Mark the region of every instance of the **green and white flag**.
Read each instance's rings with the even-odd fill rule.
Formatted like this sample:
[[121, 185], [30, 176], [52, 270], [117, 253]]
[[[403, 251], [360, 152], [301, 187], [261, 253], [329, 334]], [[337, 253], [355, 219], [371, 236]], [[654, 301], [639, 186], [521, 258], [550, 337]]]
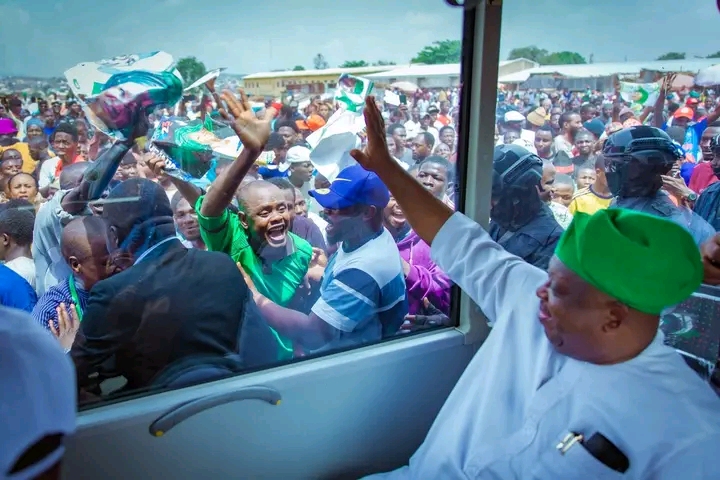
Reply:
[[353, 112], [361, 112], [364, 106], [366, 97], [371, 93], [374, 86], [373, 81], [360, 77], [358, 77], [344, 73], [339, 77], [335, 94], [335, 100], [345, 105], [347, 110]]
[[631, 103], [631, 109], [636, 112], [642, 111], [645, 107], [654, 105], [657, 100], [662, 82], [644, 83], [636, 83], [620, 81], [620, 95], [624, 101]]

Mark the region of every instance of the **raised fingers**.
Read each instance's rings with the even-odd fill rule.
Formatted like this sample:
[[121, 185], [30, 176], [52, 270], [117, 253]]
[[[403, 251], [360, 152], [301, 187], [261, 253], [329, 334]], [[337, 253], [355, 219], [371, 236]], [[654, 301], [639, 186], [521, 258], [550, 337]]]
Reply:
[[241, 117], [241, 116], [244, 111], [242, 106], [237, 100], [230, 90], [226, 90], [222, 93], [221, 97], [227, 105], [230, 112], [236, 119]]
[[252, 109], [250, 105], [249, 100], [246, 93], [245, 93], [244, 89], [240, 88], [239, 87], [240, 101], [244, 111], [251, 111]]
[[368, 96], [366, 99], [366, 103], [364, 112], [366, 123], [366, 127], [368, 131], [368, 135], [379, 136], [385, 137], [384, 124], [382, 116], [377, 107], [374, 97]]
[[263, 120], [270, 121], [277, 115], [277, 110], [273, 107], [268, 107], [265, 112], [264, 115]]

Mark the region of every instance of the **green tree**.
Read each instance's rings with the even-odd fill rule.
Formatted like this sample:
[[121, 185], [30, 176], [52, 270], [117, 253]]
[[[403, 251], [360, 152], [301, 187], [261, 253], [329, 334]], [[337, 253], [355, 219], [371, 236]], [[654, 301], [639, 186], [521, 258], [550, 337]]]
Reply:
[[714, 53], [709, 55], [706, 57], [705, 58], [711, 59], [716, 58], [720, 58], [720, 51], [718, 51]]
[[508, 60], [520, 59], [522, 58], [536, 62], [542, 65], [579, 64], [583, 64], [588, 63], [584, 57], [578, 53], [569, 51], [553, 52], [532, 45], [528, 46], [512, 49], [508, 56]]
[[540, 63], [546, 65], [556, 65], [579, 64], [586, 64], [587, 62], [583, 56], [576, 52], [564, 51], [559, 52], [554, 52], [549, 54], [544, 57]]
[[411, 60], [411, 63], [434, 64], [442, 64], [459, 63], [461, 58], [461, 42], [458, 40], [445, 40], [441, 41], [436, 41], [431, 45], [426, 46], [418, 53], [416, 57]]
[[524, 47], [516, 48], [511, 50], [508, 56], [508, 60], [512, 60], [519, 59], [523, 58], [529, 60], [542, 64], [542, 60], [547, 57], [549, 52], [534, 45]]
[[338, 67], [341, 68], [351, 68], [366, 67], [370, 65], [366, 62], [367, 61], [362, 60], [354, 60], [350, 61], [346, 61]]
[[392, 61], [379, 60], [372, 65], [375, 66], [389, 66], [396, 65], [396, 63]]
[[320, 70], [329, 68], [329, 65], [324, 56], [320, 53], [319, 53], [314, 57], [313, 62], [314, 67], [316, 70]]
[[297, 65], [291, 70], [296, 71], [302, 71], [306, 70], [304, 66], [300, 65]]
[[188, 86], [207, 73], [205, 65], [195, 57], [185, 57], [178, 60], [176, 67], [182, 76], [185, 85]]
[[669, 60], [682, 60], [686, 58], [686, 54], [681, 52], [668, 52], [658, 57], [656, 60], [660, 61]]

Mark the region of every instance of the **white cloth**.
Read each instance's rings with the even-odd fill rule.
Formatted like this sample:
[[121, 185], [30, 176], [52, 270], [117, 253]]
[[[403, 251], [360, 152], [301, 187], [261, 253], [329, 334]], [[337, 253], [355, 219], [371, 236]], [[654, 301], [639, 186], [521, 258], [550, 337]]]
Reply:
[[573, 145], [568, 142], [563, 135], [558, 135], [553, 139], [552, 149], [553, 153], [556, 153], [562, 151], [566, 152], [570, 156], [572, 157], [572, 151]]
[[51, 184], [56, 180], [55, 174], [57, 169], [58, 163], [61, 161], [59, 157], [55, 156], [48, 159], [43, 162], [41, 166], [38, 178], [38, 184], [39, 188], [43, 188], [47, 187]]
[[[662, 332], [638, 357], [620, 364], [604, 366], [582, 362], [557, 353], [547, 339], [538, 318], [539, 301], [534, 291], [547, 280], [547, 273], [504, 251], [477, 223], [456, 212], [435, 237], [432, 246], [432, 257], [436, 264], [471, 297], [494, 324], [492, 331], [469, 365], [442, 408], [425, 440], [406, 467], [373, 478], [410, 479], [536, 479], [540, 480], [605, 479], [642, 479], [663, 480], [720, 478], [720, 464], [717, 460], [720, 442], [720, 400], [685, 363], [673, 349], [664, 345]], [[562, 456], [555, 447], [569, 431], [587, 434], [602, 433], [628, 457], [631, 468], [623, 475], [606, 467], [577, 444]]]
[[406, 132], [407, 138], [412, 139], [417, 136], [421, 129], [421, 124], [412, 120], [408, 120], [404, 125]]
[[60, 434], [70, 435], [75, 431], [76, 419], [76, 377], [71, 359], [63, 351], [58, 341], [26, 313], [15, 309], [0, 307], [0, 382], [0, 417], [2, 421], [0, 432], [0, 471], [5, 479], [31, 479], [48, 470], [62, 458], [64, 447], [60, 447], [35, 464], [14, 475], [6, 476], [22, 453], [47, 435]]
[[36, 275], [35, 264], [32, 258], [26, 257], [18, 257], [5, 263], [6, 266], [14, 271], [23, 278], [35, 289], [36, 287]]

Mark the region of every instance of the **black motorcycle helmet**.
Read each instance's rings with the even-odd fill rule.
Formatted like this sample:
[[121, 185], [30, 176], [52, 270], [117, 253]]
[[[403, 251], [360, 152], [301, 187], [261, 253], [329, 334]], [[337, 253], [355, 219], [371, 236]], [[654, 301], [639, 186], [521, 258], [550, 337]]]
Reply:
[[491, 218], [495, 222], [505, 230], [515, 231], [533, 219], [542, 207], [538, 189], [541, 185], [542, 173], [542, 161], [537, 155], [518, 145], [511, 144], [497, 146], [494, 151]]
[[632, 197], [653, 196], [662, 186], [661, 176], [669, 173], [675, 163], [685, 157], [682, 149], [663, 131], [657, 128], [642, 125], [623, 129], [614, 133], [608, 137], [604, 144], [602, 154], [605, 160], [605, 172], [608, 186], [613, 194], [619, 197]]

